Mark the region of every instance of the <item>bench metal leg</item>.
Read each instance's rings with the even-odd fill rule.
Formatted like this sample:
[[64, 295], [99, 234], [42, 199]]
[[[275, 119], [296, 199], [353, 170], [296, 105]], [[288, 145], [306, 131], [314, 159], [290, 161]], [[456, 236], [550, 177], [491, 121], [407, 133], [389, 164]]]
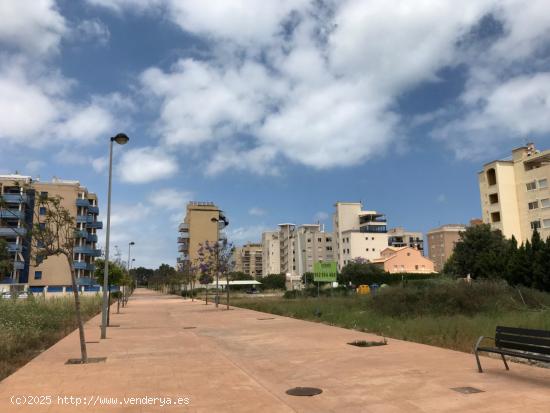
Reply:
[[506, 360], [504, 355], [502, 353], [501, 355], [502, 359], [506, 368], [506, 370], [509, 370], [509, 367]]
[[479, 345], [483, 339], [485, 337], [481, 336], [478, 340], [474, 347], [474, 352], [476, 359], [477, 364], [479, 373], [483, 373], [478, 353], [478, 349]]
[[475, 350], [475, 355], [478, 368], [479, 373], [483, 373], [483, 372], [480, 362], [479, 356], [476, 348]]

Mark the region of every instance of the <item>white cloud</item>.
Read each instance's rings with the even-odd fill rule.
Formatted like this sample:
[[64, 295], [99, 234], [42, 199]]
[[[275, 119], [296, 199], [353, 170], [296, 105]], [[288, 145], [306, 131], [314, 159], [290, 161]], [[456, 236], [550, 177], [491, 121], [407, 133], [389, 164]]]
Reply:
[[149, 215], [151, 211], [151, 207], [145, 205], [140, 202], [136, 204], [121, 204], [113, 205], [111, 215], [111, 225], [116, 229], [117, 227], [126, 226], [127, 224], [134, 223], [139, 221], [143, 221]]
[[238, 244], [250, 241], [251, 242], [258, 242], [261, 238], [262, 232], [263, 232], [269, 229], [263, 225], [257, 225], [253, 226], [244, 226], [235, 228], [231, 228], [227, 230], [229, 242], [238, 243]]
[[444, 194], [439, 194], [436, 199], [436, 202], [439, 203], [445, 203], [447, 199], [446, 195]]
[[163, 188], [150, 193], [148, 198], [150, 203], [155, 206], [167, 209], [168, 210], [183, 210], [188, 202], [191, 201], [192, 197], [193, 196], [191, 192], [184, 191], [180, 191], [170, 188]]
[[264, 209], [257, 207], [253, 207], [248, 210], [248, 214], [254, 216], [262, 216], [266, 215], [267, 211]]
[[321, 211], [320, 211], [316, 213], [314, 217], [314, 221], [321, 221], [319, 222], [325, 221], [329, 218], [329, 214], [325, 212]]
[[144, 147], [140, 148], [125, 150], [118, 165], [118, 171], [121, 178], [124, 182], [133, 183], [146, 183], [162, 179], [168, 178], [176, 174], [178, 170], [178, 166], [176, 158], [166, 153], [161, 148]]
[[[525, 74], [525, 67], [545, 67], [539, 54], [550, 42], [550, 17], [545, 0], [466, 0], [461, 2], [424, 0], [411, 1], [351, 0], [338, 2], [296, 1], [260, 2], [249, 0], [204, 3], [190, 0], [87, 0], [91, 3], [120, 12], [131, 11], [160, 13], [185, 31], [194, 33], [209, 42], [208, 60], [181, 59], [168, 70], [153, 67], [141, 74], [142, 89], [159, 104], [158, 129], [163, 146], [186, 145], [205, 150], [206, 174], [217, 174], [229, 168], [264, 174], [279, 174], [282, 160], [319, 168], [354, 165], [379, 156], [389, 149], [399, 152], [405, 137], [400, 127], [405, 121], [398, 112], [398, 97], [428, 82], [440, 82], [439, 74], [442, 68], [464, 66], [467, 71], [466, 89], [454, 108], [439, 108], [435, 114], [420, 114], [412, 118], [412, 125], [438, 123], [434, 137], [445, 140], [462, 158], [495, 146], [474, 144], [482, 140], [500, 142], [520, 133], [547, 133], [547, 121], [541, 115], [545, 109], [546, 87], [536, 91], [536, 86], [545, 76], [542, 72]], [[489, 15], [502, 25], [503, 33], [490, 40], [477, 41], [480, 22]], [[516, 104], [510, 101], [514, 88], [523, 87]]]
[[31, 174], [35, 174], [40, 171], [40, 170], [46, 166], [46, 163], [42, 161], [38, 160], [34, 160], [27, 162], [25, 166], [25, 173]]
[[98, 19], [90, 19], [88, 20], [84, 20], [78, 23], [74, 28], [71, 33], [72, 37], [80, 41], [85, 40], [96, 42], [101, 45], [106, 45], [109, 41], [110, 37], [110, 33], [109, 29], [103, 22]]
[[107, 157], [99, 157], [97, 158], [93, 158], [91, 161], [92, 166], [94, 170], [98, 173], [102, 173], [106, 170], [108, 165], [108, 161]]
[[17, 48], [27, 53], [39, 55], [47, 54], [57, 51], [62, 37], [66, 32], [67, 28], [65, 20], [57, 9], [55, 0], [18, 0], [14, 1], [0, 1], [0, 43], [10, 48]]

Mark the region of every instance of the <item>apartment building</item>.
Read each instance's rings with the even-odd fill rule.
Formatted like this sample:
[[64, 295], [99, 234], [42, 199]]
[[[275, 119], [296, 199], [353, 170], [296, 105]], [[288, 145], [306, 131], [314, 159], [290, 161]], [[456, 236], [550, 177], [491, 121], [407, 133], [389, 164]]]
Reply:
[[388, 230], [388, 246], [398, 248], [407, 246], [419, 250], [423, 255], [424, 251], [424, 245], [423, 234], [420, 232], [414, 232], [405, 230], [403, 227], [397, 227]]
[[223, 212], [212, 202], [200, 202], [194, 201], [188, 203], [186, 207], [186, 214], [183, 221], [179, 226], [178, 249], [179, 255], [177, 259], [178, 267], [182, 268], [198, 262], [198, 251], [201, 245], [204, 245], [206, 241], [213, 243], [226, 237], [222, 230], [229, 224]]
[[460, 238], [460, 233], [466, 231], [466, 226], [461, 224], [450, 224], [446, 225], [443, 225], [429, 231], [427, 235], [428, 241], [428, 258], [433, 261], [435, 266], [435, 271], [441, 272], [446, 262], [452, 254], [454, 250], [456, 242], [458, 242]]
[[281, 273], [291, 277], [296, 275], [295, 241], [294, 241], [296, 225], [291, 223], [283, 223], [279, 225], [279, 234], [280, 256], [280, 271]]
[[62, 287], [71, 285], [71, 270], [64, 256], [50, 256], [37, 263], [32, 260], [31, 243], [27, 236], [27, 232], [36, 223], [40, 224], [45, 216], [46, 210], [40, 206], [40, 197], [60, 197], [62, 206], [68, 210], [74, 218], [77, 226], [77, 244], [75, 248], [74, 265], [78, 285], [93, 285], [94, 261], [102, 253], [97, 247], [98, 236], [97, 231], [102, 228], [102, 222], [97, 220], [99, 212], [97, 196], [89, 191], [77, 181], [62, 180], [55, 178], [50, 182], [41, 182], [28, 176], [16, 175], [1, 175], [0, 180], [0, 195], [4, 203], [0, 210], [0, 236], [8, 242], [10, 253], [13, 253], [14, 265], [13, 274], [3, 282], [28, 284], [32, 287]]
[[241, 272], [253, 277], [262, 277], [262, 244], [256, 243], [248, 243], [241, 247], [236, 247], [233, 255], [234, 265], [235, 263], [234, 271]]
[[322, 228], [320, 224], [306, 224], [298, 226], [295, 230], [294, 238], [295, 242], [294, 252], [296, 266], [295, 275], [300, 278], [304, 273], [313, 272], [314, 263], [321, 261], [334, 261], [336, 257], [336, 252], [334, 246], [334, 234], [331, 232], [325, 232]]
[[481, 202], [482, 216], [483, 222], [491, 225], [491, 228], [500, 230], [506, 238], [514, 236], [520, 242], [524, 242], [530, 239], [535, 228], [539, 231], [543, 239], [550, 237], [550, 150], [539, 151], [533, 143], [512, 150], [511, 159], [493, 161], [484, 165], [478, 176]]
[[262, 275], [266, 276], [270, 274], [281, 274], [280, 257], [280, 250], [279, 231], [266, 231], [262, 233]]
[[334, 205], [336, 209], [333, 215], [333, 226], [336, 245], [336, 258], [339, 272], [350, 260], [357, 258], [363, 258], [369, 260], [373, 260], [379, 257], [382, 250], [388, 247], [387, 221], [385, 215], [376, 211], [364, 211], [361, 202], [338, 202]]

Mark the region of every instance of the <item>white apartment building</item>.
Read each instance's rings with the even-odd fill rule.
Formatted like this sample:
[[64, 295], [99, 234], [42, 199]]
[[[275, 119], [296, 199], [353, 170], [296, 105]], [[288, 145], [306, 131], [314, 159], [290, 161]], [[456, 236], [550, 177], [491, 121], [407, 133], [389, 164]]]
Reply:
[[336, 253], [334, 246], [334, 234], [331, 232], [326, 232], [322, 229], [320, 224], [305, 224], [297, 227], [295, 231], [295, 249], [295, 260], [296, 266], [295, 275], [299, 277], [308, 272], [313, 272], [315, 262], [326, 261], [335, 261]]
[[536, 149], [534, 144], [530, 143], [525, 146], [514, 149], [510, 160], [498, 160], [485, 164], [479, 175], [479, 184], [483, 222], [490, 224], [492, 228], [500, 230], [506, 238], [514, 236], [520, 242], [524, 242], [530, 239], [535, 228], [539, 231], [543, 239], [550, 237], [550, 150], [540, 151]]
[[379, 258], [382, 251], [388, 246], [387, 221], [385, 215], [375, 211], [363, 211], [361, 202], [338, 202], [334, 205], [336, 209], [333, 215], [333, 226], [337, 252], [336, 257], [339, 271], [351, 260], [357, 258], [363, 258], [369, 260], [373, 260]]
[[279, 231], [267, 231], [262, 233], [262, 275], [266, 276], [270, 274], [281, 274], [280, 257], [280, 250]]

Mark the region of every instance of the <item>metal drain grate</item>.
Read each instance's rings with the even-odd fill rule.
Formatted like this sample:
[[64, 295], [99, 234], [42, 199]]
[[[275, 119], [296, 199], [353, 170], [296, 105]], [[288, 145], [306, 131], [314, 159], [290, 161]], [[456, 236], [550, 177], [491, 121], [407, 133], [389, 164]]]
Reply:
[[314, 396], [322, 393], [322, 390], [318, 388], [308, 387], [296, 387], [286, 391], [286, 394], [293, 396]]
[[461, 387], [451, 388], [451, 390], [464, 394], [472, 394], [484, 392], [485, 391], [472, 387], [467, 387]]
[[[108, 357], [89, 357], [86, 364], [96, 363], [105, 362], [107, 358]], [[70, 359], [64, 364], [84, 364], [80, 358], [76, 359]]]
[[387, 345], [387, 341], [385, 339], [382, 341], [376, 341], [356, 340], [348, 343], [346, 344], [351, 345], [359, 347], [370, 347]]
[[106, 326], [108, 327], [120, 327], [120, 325], [113, 324], [109, 324], [109, 325]]
[[86, 344], [95, 344], [99, 343], [99, 341], [86, 341]]
[[263, 320], [261, 321], [266, 320], [271, 320], [276, 318], [274, 317], [266, 317], [264, 318], [257, 318], [257, 320]]
[[197, 327], [193, 326], [187, 326], [183, 327], [183, 329], [194, 329]]

